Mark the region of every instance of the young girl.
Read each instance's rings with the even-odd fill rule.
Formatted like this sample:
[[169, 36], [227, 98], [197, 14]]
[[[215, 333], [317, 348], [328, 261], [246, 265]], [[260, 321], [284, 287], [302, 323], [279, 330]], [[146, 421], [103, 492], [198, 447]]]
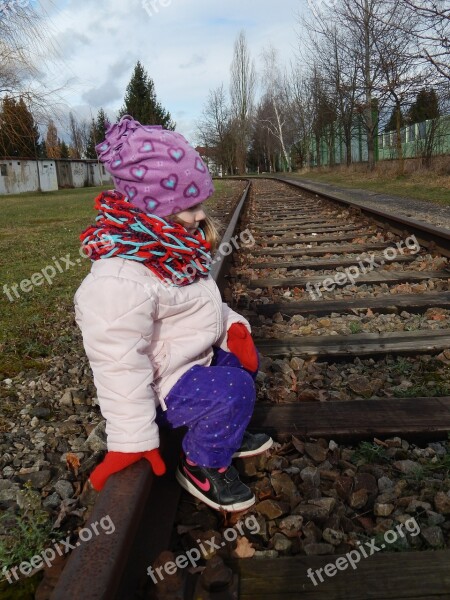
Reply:
[[81, 234], [82, 243], [93, 262], [90, 274], [83, 281], [75, 296], [76, 320], [82, 331], [84, 346], [92, 368], [101, 411], [106, 420], [108, 453], [89, 478], [95, 489], [101, 490], [108, 476], [143, 458], [149, 461], [156, 476], [165, 473], [165, 465], [159, 453], [159, 425], [187, 427], [177, 479], [186, 490], [213, 508], [234, 511], [246, 509], [255, 502], [254, 494], [240, 479], [231, 462], [233, 457], [255, 455], [269, 448], [273, 441], [265, 434], [251, 435], [245, 431], [252, 414], [255, 398], [254, 380], [258, 367], [258, 355], [252, 340], [248, 322], [222, 302], [218, 288], [210, 276], [211, 249], [215, 242], [215, 230], [201, 203], [212, 195], [214, 190], [210, 174], [199, 155], [180, 134], [164, 130], [159, 126], [144, 126], [125, 115], [118, 123], [108, 127], [105, 141], [96, 147], [99, 158], [114, 178], [115, 190], [101, 193], [95, 201], [99, 213], [95, 224]]

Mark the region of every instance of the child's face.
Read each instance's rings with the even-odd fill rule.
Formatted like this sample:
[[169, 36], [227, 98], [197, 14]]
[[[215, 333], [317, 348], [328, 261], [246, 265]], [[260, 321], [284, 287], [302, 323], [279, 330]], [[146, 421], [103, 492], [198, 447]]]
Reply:
[[177, 218], [181, 220], [185, 228], [191, 233], [195, 232], [199, 225], [201, 221], [207, 218], [203, 209], [203, 203], [200, 203], [184, 211], [176, 213]]

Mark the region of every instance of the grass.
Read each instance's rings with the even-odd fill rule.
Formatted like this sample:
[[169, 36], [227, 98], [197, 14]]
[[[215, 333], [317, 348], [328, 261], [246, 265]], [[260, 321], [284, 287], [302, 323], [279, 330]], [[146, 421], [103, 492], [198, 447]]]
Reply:
[[394, 366], [393, 371], [406, 376], [410, 379], [413, 385], [406, 389], [394, 389], [392, 394], [396, 397], [423, 397], [446, 396], [450, 395], [450, 368], [433, 358], [427, 363], [421, 362], [419, 370], [414, 370], [412, 364], [408, 364], [406, 359], [398, 360], [397, 364]]
[[361, 332], [362, 331], [362, 327], [361, 323], [356, 321], [352, 321], [349, 325], [349, 328], [352, 334], [356, 334]]
[[8, 511], [3, 513], [0, 518], [0, 564], [8, 568], [15, 565], [19, 565], [22, 561], [27, 561], [32, 557], [41, 553], [48, 543], [52, 527], [52, 523], [47, 512], [42, 509], [40, 494], [32, 490], [29, 485], [25, 484], [25, 489], [22, 493], [23, 507], [18, 514]]
[[319, 182], [328, 183], [345, 188], [354, 188], [428, 201], [445, 206], [450, 205], [450, 176], [437, 174], [432, 171], [418, 171], [399, 176], [394, 173], [390, 173], [379, 164], [378, 169], [372, 173], [365, 170], [338, 168], [334, 170], [326, 169], [312, 170], [301, 174], [297, 173], [287, 174], [291, 177], [302, 179], [307, 179]]
[[[90, 261], [79, 254], [79, 233], [94, 221], [96, 214], [93, 207], [94, 199], [104, 187], [63, 190], [53, 192], [0, 196], [0, 208], [2, 216], [0, 229], [0, 378], [12, 377], [27, 369], [46, 370], [51, 356], [66, 352], [73, 342], [74, 321], [73, 298], [75, 291], [90, 268]], [[41, 285], [32, 287], [28, 293], [17, 288], [18, 298], [11, 287], [31, 278], [33, 274], [41, 272], [47, 267], [56, 267], [57, 273], [51, 284], [41, 278]], [[220, 205], [224, 198], [236, 195], [237, 182], [215, 181], [216, 194], [208, 201], [207, 206]], [[68, 256], [75, 263], [72, 267], [62, 259]], [[4, 290], [10, 291], [11, 302]], [[63, 272], [58, 272], [58, 263]]]
[[366, 442], [361, 442], [358, 447], [354, 452], [351, 458], [352, 463], [357, 464], [375, 463], [381, 461], [385, 461], [387, 458], [386, 454], [386, 450], [381, 446], [374, 443]]

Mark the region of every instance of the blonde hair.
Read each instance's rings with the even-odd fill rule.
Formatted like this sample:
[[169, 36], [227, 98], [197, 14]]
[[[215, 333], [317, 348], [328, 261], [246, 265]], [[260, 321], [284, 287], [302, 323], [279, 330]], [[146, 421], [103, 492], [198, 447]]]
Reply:
[[[219, 242], [219, 235], [218, 224], [213, 218], [208, 215], [205, 215], [205, 219], [199, 222], [199, 228], [203, 230], [206, 240], [211, 246], [211, 252], [213, 255], [218, 246]], [[177, 214], [164, 217], [165, 220], [185, 226], [188, 224], [178, 217]]]

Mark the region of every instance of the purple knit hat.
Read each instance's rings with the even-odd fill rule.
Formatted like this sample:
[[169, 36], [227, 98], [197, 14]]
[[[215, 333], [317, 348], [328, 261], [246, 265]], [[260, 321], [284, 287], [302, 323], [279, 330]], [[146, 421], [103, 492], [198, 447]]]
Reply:
[[164, 130], [160, 125], [144, 126], [130, 116], [125, 114], [119, 122], [108, 127], [105, 140], [95, 147], [100, 160], [113, 178], [116, 189], [126, 197], [131, 203], [147, 213], [163, 217], [183, 211], [209, 198], [215, 191], [209, 171], [198, 153], [181, 134], [172, 131]]

